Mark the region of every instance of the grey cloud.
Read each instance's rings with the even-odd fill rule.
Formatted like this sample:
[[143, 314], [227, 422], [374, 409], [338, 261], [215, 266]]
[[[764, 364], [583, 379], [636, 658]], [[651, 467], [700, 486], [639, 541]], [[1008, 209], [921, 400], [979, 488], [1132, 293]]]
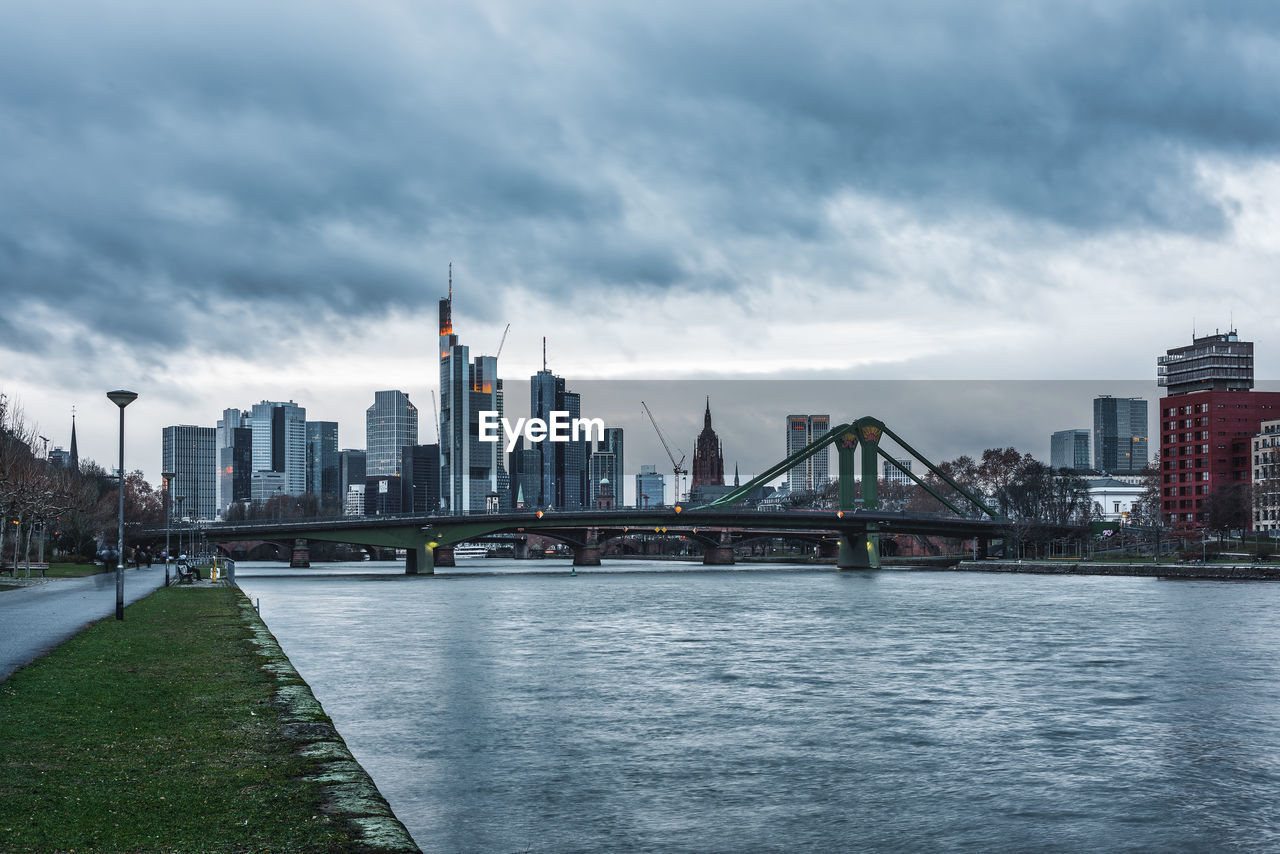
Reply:
[[[83, 4], [17, 4], [0, 36], [0, 147], [13, 155], [0, 177], [0, 292], [14, 306], [75, 304], [88, 335], [107, 324], [141, 347], [161, 324], [181, 347], [196, 316], [226, 333], [238, 330], [218, 307], [226, 300], [270, 312], [304, 309], [320, 317], [356, 317], [427, 306], [451, 258], [471, 282], [497, 281], [550, 293], [631, 288], [745, 289], [792, 265], [796, 247], [876, 273], [883, 268], [874, 234], [849, 247], [833, 245], [822, 210], [843, 192], [870, 194], [904, 207], [923, 220], [1001, 215], [1088, 233], [1119, 228], [1217, 234], [1234, 212], [1196, 178], [1198, 157], [1274, 157], [1280, 135], [1280, 92], [1275, 87], [1280, 9], [1264, 3], [956, 4], [929, 2], [841, 5], [646, 4], [643, 10], [574, 3], [382, 6], [373, 11], [295, 4], [221, 4], [184, 10], [142, 1], [113, 7], [85, 28]], [[699, 261], [709, 245], [740, 253], [735, 274]]]

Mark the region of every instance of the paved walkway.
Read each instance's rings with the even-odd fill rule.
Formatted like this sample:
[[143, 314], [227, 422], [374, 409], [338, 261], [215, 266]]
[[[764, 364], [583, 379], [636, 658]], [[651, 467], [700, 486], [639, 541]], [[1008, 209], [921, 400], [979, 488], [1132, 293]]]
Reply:
[[[0, 681], [6, 680], [11, 673], [54, 648], [97, 620], [115, 616], [115, 572], [109, 572], [81, 578], [52, 580], [48, 583], [0, 592]], [[156, 564], [151, 569], [124, 569], [124, 596], [126, 605], [146, 596], [164, 584], [164, 564]]]

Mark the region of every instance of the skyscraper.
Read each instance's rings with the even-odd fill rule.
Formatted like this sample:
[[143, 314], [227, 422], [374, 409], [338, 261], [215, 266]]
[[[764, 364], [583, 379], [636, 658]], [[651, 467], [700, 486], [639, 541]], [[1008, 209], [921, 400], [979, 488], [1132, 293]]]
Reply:
[[1091, 467], [1090, 444], [1090, 430], [1081, 428], [1058, 431], [1051, 434], [1050, 466], [1055, 469], [1067, 469], [1077, 471], [1088, 471]]
[[[589, 482], [588, 507], [595, 507], [601, 477], [607, 476], [612, 486], [612, 494], [615, 506], [622, 506], [623, 450], [623, 428], [605, 428], [603, 440], [599, 442], [596, 451], [591, 455], [589, 465]], [[596, 456], [602, 454], [613, 458], [610, 462], [596, 462]]]
[[255, 495], [278, 493], [299, 496], [306, 492], [306, 458], [307, 454], [306, 423], [306, 410], [292, 401], [286, 402], [263, 401], [252, 407], [249, 420], [252, 431], [252, 465], [255, 478], [261, 473], [278, 473], [282, 478], [268, 478], [276, 485], [271, 489], [254, 489]]
[[507, 484], [500, 443], [479, 441], [478, 419], [480, 411], [496, 411], [500, 420], [503, 416], [502, 382], [497, 376], [497, 361], [495, 356], [478, 356], [472, 364], [468, 347], [459, 343], [452, 324], [452, 284], [450, 271], [449, 297], [439, 302], [440, 406], [440, 448], [441, 498], [444, 512], [453, 515], [485, 512], [490, 495], [498, 495], [499, 507], [509, 506], [501, 494]]
[[[339, 486], [344, 508], [344, 515], [364, 515], [364, 496], [366, 476], [366, 454], [364, 450], [354, 449], [345, 449], [339, 452]], [[353, 513], [351, 509], [358, 503], [359, 511]], [[358, 492], [358, 499], [351, 497]]]
[[341, 506], [340, 478], [339, 474], [338, 423], [331, 421], [306, 421], [307, 445], [306, 492], [320, 497], [321, 501], [336, 506]]
[[366, 476], [400, 475], [401, 448], [418, 443], [418, 412], [416, 406], [410, 402], [408, 395], [399, 390], [375, 391], [375, 402], [366, 411]]
[[[526, 496], [527, 505], [542, 508], [550, 506], [560, 510], [581, 510], [588, 506], [589, 492], [588, 461], [590, 440], [579, 438], [564, 442], [544, 441], [532, 444], [532, 449], [537, 455], [539, 476], [537, 496]], [[552, 373], [545, 367], [530, 378], [530, 417], [550, 421], [552, 412], [566, 412], [570, 421], [581, 417], [580, 395], [566, 389], [564, 379]]]
[[162, 470], [176, 473], [173, 483], [174, 499], [182, 497], [181, 510], [183, 516], [196, 519], [211, 520], [216, 518], [217, 509], [215, 429], [211, 427], [199, 427], [190, 425], [167, 426], [162, 429]]
[[231, 504], [249, 500], [251, 496], [252, 446], [251, 413], [237, 408], [223, 410], [223, 417], [216, 422], [215, 439], [218, 471], [216, 500], [218, 513], [223, 514]]
[[[617, 471], [617, 458], [613, 453], [605, 451], [596, 451], [591, 454], [589, 463], [590, 498], [588, 508], [593, 509], [612, 509], [620, 505], [619, 497], [614, 495], [616, 488], [615, 484], [621, 484], [620, 475]], [[606, 482], [610, 485], [609, 494], [612, 500], [609, 507], [601, 508], [597, 500], [601, 492], [601, 484]]]
[[1094, 399], [1094, 470], [1114, 475], [1130, 475], [1140, 473], [1147, 463], [1148, 429], [1147, 425], [1148, 409], [1147, 400], [1140, 398], [1116, 398], [1106, 395]]
[[[792, 467], [788, 473], [788, 487], [793, 492], [822, 490], [830, 477], [830, 450], [829, 446]], [[786, 456], [791, 456], [830, 431], [830, 414], [810, 415], [796, 415], [786, 416]]]
[[538, 498], [541, 494], [541, 455], [531, 447], [526, 447], [523, 436], [516, 438], [515, 446], [509, 455], [508, 469], [510, 477], [511, 508], [519, 510], [537, 508]]
[[429, 444], [404, 446], [401, 451], [402, 512], [425, 513], [438, 512], [440, 502], [439, 445]]
[[1208, 501], [1217, 490], [1247, 487], [1251, 478], [1251, 441], [1261, 431], [1262, 422], [1275, 420], [1280, 413], [1280, 392], [1253, 392], [1253, 343], [1240, 341], [1235, 330], [1194, 339], [1192, 344], [1168, 350], [1165, 356], [1158, 357], [1158, 382], [1170, 392], [1160, 402], [1162, 521], [1176, 527], [1199, 527], [1208, 522]]

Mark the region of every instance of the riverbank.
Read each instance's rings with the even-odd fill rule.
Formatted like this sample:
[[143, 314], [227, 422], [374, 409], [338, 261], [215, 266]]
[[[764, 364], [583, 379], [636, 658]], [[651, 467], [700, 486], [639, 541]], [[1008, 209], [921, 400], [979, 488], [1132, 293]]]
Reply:
[[1068, 561], [965, 560], [948, 567], [913, 567], [920, 569], [934, 569], [956, 571], [998, 573], [1058, 574], [1178, 578], [1208, 580], [1280, 580], [1280, 566], [1250, 563], [1230, 564], [1168, 563], [1135, 562], [1131, 563]]
[[418, 850], [245, 598], [239, 591], [214, 586], [165, 588], [127, 608], [125, 620], [103, 619], [0, 684], [0, 830], [7, 850], [308, 851], [414, 851]]

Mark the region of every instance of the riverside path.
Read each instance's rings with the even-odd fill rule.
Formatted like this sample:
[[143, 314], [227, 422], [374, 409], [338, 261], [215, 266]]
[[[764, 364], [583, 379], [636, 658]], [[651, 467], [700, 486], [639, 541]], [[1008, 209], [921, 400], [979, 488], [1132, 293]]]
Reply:
[[[115, 616], [115, 571], [80, 578], [60, 579], [0, 593], [0, 681], [7, 679], [10, 674], [61, 644], [95, 621]], [[158, 564], [150, 568], [125, 570], [125, 603], [129, 604], [148, 595], [163, 585], [165, 579], [164, 564]]]

